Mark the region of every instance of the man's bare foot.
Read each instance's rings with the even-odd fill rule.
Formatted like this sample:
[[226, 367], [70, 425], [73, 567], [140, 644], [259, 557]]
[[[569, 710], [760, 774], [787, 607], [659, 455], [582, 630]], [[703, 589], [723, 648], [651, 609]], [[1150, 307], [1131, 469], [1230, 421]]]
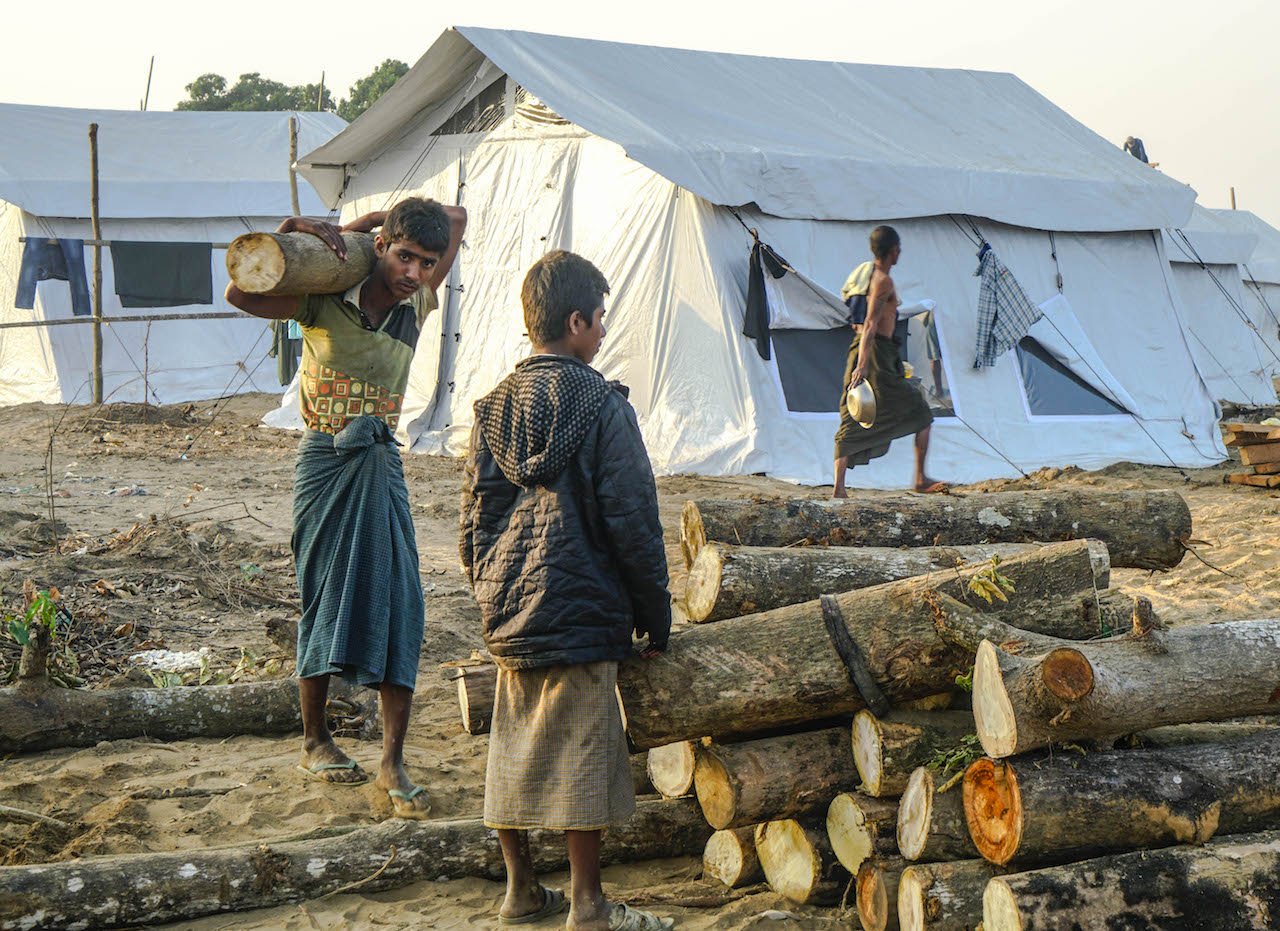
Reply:
[[431, 805], [428, 793], [422, 786], [415, 785], [406, 772], [402, 763], [388, 764], [384, 762], [375, 781], [375, 785], [388, 792], [395, 814], [400, 817], [421, 819], [429, 813]]
[[949, 490], [949, 485], [944, 482], [932, 480], [926, 476], [916, 481], [914, 488], [915, 491], [928, 494], [935, 493], [942, 493]]
[[312, 777], [326, 782], [350, 785], [361, 784], [368, 781], [368, 774], [336, 745], [331, 737], [304, 745], [300, 767]]
[[833, 492], [832, 499], [847, 499], [848, 495], [847, 491], [843, 489], [840, 489]]

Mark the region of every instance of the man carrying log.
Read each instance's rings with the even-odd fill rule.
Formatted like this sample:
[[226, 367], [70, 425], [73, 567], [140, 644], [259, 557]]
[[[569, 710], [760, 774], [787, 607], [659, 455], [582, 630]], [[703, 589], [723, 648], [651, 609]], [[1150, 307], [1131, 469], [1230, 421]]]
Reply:
[[[851, 300], [853, 339], [850, 347], [839, 405], [842, 420], [835, 436], [834, 498], [846, 498], [845, 479], [847, 467], [865, 464], [887, 453], [892, 440], [915, 433], [915, 491], [936, 492], [945, 490], [946, 486], [929, 478], [924, 470], [933, 415], [923, 395], [907, 380], [900, 350], [893, 338], [900, 301], [890, 271], [901, 255], [900, 235], [890, 226], [877, 226], [870, 235], [870, 245], [874, 260], [865, 297], [855, 293]], [[858, 423], [848, 408], [849, 389], [867, 381], [875, 395], [874, 421], [868, 424]]]
[[661, 931], [672, 922], [604, 899], [600, 877], [601, 830], [629, 819], [636, 806], [616, 688], [619, 663], [633, 655], [632, 631], [649, 638], [640, 656], [650, 659], [666, 649], [671, 620], [667, 570], [654, 479], [635, 415], [621, 386], [607, 382], [591, 365], [605, 334], [603, 297], [610, 292], [605, 278], [590, 262], [572, 253], [555, 250], [536, 262], [525, 277], [521, 294], [525, 322], [534, 350], [493, 392], [478, 401], [462, 501], [460, 557], [482, 611], [485, 642], [498, 664], [485, 793], [485, 823], [498, 831], [507, 872], [507, 895], [499, 913], [501, 923], [528, 923], [564, 910], [565, 896], [537, 882], [527, 831], [538, 828], [566, 832], [572, 890], [568, 927], [582, 931]]
[[291, 296], [249, 294], [230, 284], [225, 294], [230, 304], [258, 317], [298, 320], [304, 338], [299, 400], [306, 431], [300, 444], [295, 473], [293, 549], [303, 610], [298, 632], [297, 668], [304, 735], [301, 769], [312, 778], [346, 786], [366, 782], [369, 776], [335, 744], [324, 719], [330, 674], [335, 674], [380, 691], [385, 741], [376, 785], [386, 791], [398, 816], [423, 818], [431, 808], [424, 788], [414, 784], [404, 769], [403, 749], [425, 623], [416, 541], [401, 463], [393, 438], [417, 340], [456, 255], [466, 223], [465, 210], [410, 197], [386, 213], [371, 213], [344, 227], [297, 217], [285, 220], [277, 232], [303, 232], [317, 236], [345, 260], [343, 232], [381, 230], [374, 242], [376, 262], [369, 276], [344, 293]]

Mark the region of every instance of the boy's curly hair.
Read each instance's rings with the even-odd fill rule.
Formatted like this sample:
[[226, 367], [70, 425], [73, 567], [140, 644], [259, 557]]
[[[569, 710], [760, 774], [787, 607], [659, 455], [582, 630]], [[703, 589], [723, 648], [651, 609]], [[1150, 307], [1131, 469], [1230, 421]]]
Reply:
[[396, 204], [388, 214], [381, 229], [382, 240], [388, 245], [398, 241], [410, 241], [429, 252], [444, 253], [450, 242], [450, 221], [442, 206], [436, 201], [419, 197], [409, 197]]

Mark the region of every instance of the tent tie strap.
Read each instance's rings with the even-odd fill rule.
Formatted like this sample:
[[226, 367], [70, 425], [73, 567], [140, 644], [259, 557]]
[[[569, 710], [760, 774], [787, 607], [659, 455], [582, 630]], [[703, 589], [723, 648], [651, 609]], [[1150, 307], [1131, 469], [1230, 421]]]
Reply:
[[850, 634], [835, 596], [823, 594], [819, 599], [824, 622], [830, 640], [845, 667], [854, 688], [871, 711], [878, 717], [883, 716], [889, 712], [891, 704], [874, 679], [863, 653]]

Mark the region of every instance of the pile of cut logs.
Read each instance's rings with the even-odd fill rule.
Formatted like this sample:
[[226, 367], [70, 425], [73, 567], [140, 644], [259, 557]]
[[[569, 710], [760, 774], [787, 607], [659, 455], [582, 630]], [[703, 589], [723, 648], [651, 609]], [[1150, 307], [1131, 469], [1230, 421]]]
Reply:
[[[1108, 587], [1111, 566], [1168, 569], [1180, 562], [1192, 528], [1187, 505], [1173, 492], [1090, 493], [1066, 491], [826, 502], [811, 500], [697, 501], [685, 506], [680, 537], [688, 572], [686, 609], [693, 626], [677, 631], [662, 658], [623, 666], [618, 687], [632, 743], [647, 754], [648, 783], [668, 798], [694, 793], [713, 833], [704, 850], [704, 874], [733, 887], [761, 882], [795, 903], [853, 904], [866, 929], [1147, 928], [1270, 928], [1280, 923], [1280, 785], [1280, 727], [1280, 657], [1280, 621], [1243, 621], [1164, 628], [1147, 602]], [[493, 667], [469, 664], [454, 671], [468, 729], [483, 730]], [[837, 632], [819, 597], [834, 593]]]
[[1227, 474], [1223, 479], [1227, 483], [1266, 488], [1280, 488], [1280, 426], [1264, 424], [1242, 423], [1224, 423], [1222, 427], [1226, 434], [1224, 440], [1226, 446], [1239, 449], [1242, 464], [1251, 467], [1246, 470]]

